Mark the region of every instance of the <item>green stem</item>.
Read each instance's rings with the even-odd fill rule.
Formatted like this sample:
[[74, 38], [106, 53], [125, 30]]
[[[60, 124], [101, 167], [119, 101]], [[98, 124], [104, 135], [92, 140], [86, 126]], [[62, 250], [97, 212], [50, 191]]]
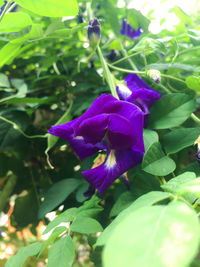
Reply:
[[[127, 58], [130, 65], [134, 71], [137, 71], [138, 70], [136, 66], [130, 58]], [[123, 55], [126, 57], [128, 56], [128, 54], [121, 41], [119, 40], [121, 47]]]
[[200, 119], [193, 113], [192, 112], [191, 117], [196, 123], [200, 125]]
[[14, 129], [21, 133], [21, 134], [27, 138], [47, 138], [48, 136], [48, 134], [42, 135], [38, 135], [30, 136], [26, 134], [21, 130], [17, 124], [12, 121], [9, 120], [1, 116], [0, 115], [0, 119], [12, 125]]
[[167, 89], [164, 85], [160, 84], [159, 85], [167, 94], [171, 93], [169, 89]]
[[170, 79], [175, 80], [179, 82], [181, 82], [185, 84], [185, 81], [170, 75], [162, 74], [161, 73], [161, 77], [169, 78]]
[[[125, 60], [135, 56], [141, 54], [141, 52], [137, 52], [131, 55], [124, 56], [124, 57], [112, 63], [111, 65], [115, 65], [119, 63], [124, 61]], [[148, 51], [149, 50], [144, 50], [144, 52]]]
[[110, 88], [111, 92], [114, 97], [118, 99], [118, 96], [116, 92], [116, 88], [114, 80], [106, 62], [101, 51], [100, 47], [98, 45], [97, 47], [97, 52], [102, 66], [105, 78]]
[[144, 71], [139, 71], [137, 70], [135, 71], [127, 69], [117, 67], [107, 63], [108, 66], [113, 69], [117, 70], [121, 72], [130, 73], [143, 74], [147, 73]]

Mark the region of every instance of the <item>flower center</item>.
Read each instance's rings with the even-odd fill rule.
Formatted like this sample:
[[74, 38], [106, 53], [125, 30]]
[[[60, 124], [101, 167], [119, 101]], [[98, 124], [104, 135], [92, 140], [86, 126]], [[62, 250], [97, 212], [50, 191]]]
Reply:
[[116, 164], [116, 160], [114, 152], [116, 151], [112, 150], [111, 151], [106, 161], [106, 163], [105, 163], [107, 168], [113, 168]]

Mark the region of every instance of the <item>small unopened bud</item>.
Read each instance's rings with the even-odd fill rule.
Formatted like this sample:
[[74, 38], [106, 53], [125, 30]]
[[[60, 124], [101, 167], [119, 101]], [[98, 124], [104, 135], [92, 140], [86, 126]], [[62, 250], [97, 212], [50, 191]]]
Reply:
[[90, 44], [92, 47], [96, 47], [98, 44], [100, 40], [101, 36], [101, 29], [100, 24], [97, 18], [96, 18], [89, 20], [88, 31], [88, 38], [90, 42]]
[[161, 75], [160, 71], [153, 69], [150, 70], [149, 71], [148, 69], [147, 74], [154, 82], [159, 83], [161, 82]]
[[199, 164], [200, 164], [200, 136], [195, 140], [194, 145], [197, 145], [197, 152], [195, 156]]

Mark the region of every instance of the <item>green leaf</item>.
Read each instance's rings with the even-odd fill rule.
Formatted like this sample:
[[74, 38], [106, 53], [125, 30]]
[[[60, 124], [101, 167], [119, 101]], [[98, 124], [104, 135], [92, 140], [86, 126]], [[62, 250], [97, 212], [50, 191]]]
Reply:
[[195, 141], [200, 134], [200, 128], [198, 127], [196, 128], [185, 128], [177, 129], [173, 130], [165, 135], [164, 136], [162, 140], [162, 143], [167, 154], [173, 154], [181, 150], [194, 144]]
[[38, 214], [38, 218], [42, 219], [45, 215], [47, 213], [51, 211], [60, 204], [74, 191], [75, 191], [80, 184], [81, 183], [79, 180], [71, 178], [67, 179], [64, 179], [52, 185], [49, 189], [44, 195], [44, 200], [41, 205]]
[[131, 25], [135, 30], [139, 27], [141, 27], [142, 28], [144, 32], [148, 32], [148, 28], [150, 23], [150, 20], [146, 17], [143, 15], [142, 14], [140, 11], [133, 8], [129, 8], [128, 10], [127, 8], [128, 15], [127, 19], [129, 24], [131, 24]]
[[185, 196], [186, 193], [186, 197], [188, 194], [193, 194], [195, 196], [192, 200], [191, 198], [191, 202], [192, 204], [195, 199], [196, 198], [200, 198], [200, 178], [196, 178], [198, 179], [195, 179], [184, 184], [178, 189], [177, 193], [181, 195]]
[[143, 132], [144, 143], [145, 147], [145, 151], [147, 151], [150, 146], [154, 143], [159, 141], [158, 138], [158, 134], [154, 131], [148, 129], [144, 129]]
[[[0, 136], [0, 149], [4, 149], [7, 147], [11, 146], [21, 134], [12, 127], [14, 126], [0, 119], [0, 129], [1, 127]], [[6, 108], [8, 109], [4, 109], [0, 110], [0, 115], [5, 118], [17, 124], [23, 131], [27, 128], [29, 121], [29, 119], [27, 115], [24, 111], [23, 109], [16, 108], [10, 109]]]
[[200, 77], [198, 76], [199, 77], [195, 76], [190, 76], [186, 78], [186, 83], [188, 87], [188, 88], [192, 89], [198, 92], [199, 90], [200, 92]]
[[0, 67], [1, 67], [9, 61], [9, 60], [14, 58], [17, 54], [20, 49], [22, 44], [23, 44], [23, 41], [16, 43], [12, 43], [10, 42], [5, 45], [0, 51]]
[[48, 267], [71, 267], [73, 263], [75, 257], [75, 253], [74, 246], [73, 242], [70, 236], [67, 236], [63, 238], [54, 243], [49, 250], [48, 257]]
[[101, 231], [103, 231], [103, 229], [99, 222], [96, 220], [92, 218], [86, 217], [78, 216], [72, 223], [70, 228], [72, 231], [84, 234], [90, 234], [95, 233]]
[[104, 14], [106, 21], [110, 24], [110, 28], [111, 26], [113, 32], [118, 36], [120, 33], [120, 29], [121, 25], [119, 23], [118, 15], [118, 11], [115, 4], [114, 4], [112, 0], [101, 0], [101, 4], [103, 11], [104, 9]]
[[105, 229], [99, 237], [96, 244], [97, 246], [101, 246], [106, 244], [113, 232], [117, 225], [121, 223], [130, 213], [135, 211], [138, 209], [148, 206], [150, 206], [168, 198], [170, 198], [171, 194], [166, 192], [154, 191], [152, 191], [148, 193], [143, 195], [140, 197], [135, 201], [127, 208], [120, 213], [117, 217], [117, 218], [113, 220], [111, 224]]
[[5, 74], [1, 73], [0, 74], [0, 87], [10, 87], [10, 84], [8, 78]]
[[173, 160], [166, 156], [165, 155], [161, 148], [161, 145], [158, 143], [153, 143], [147, 151], [144, 156], [142, 164], [142, 168], [144, 171], [149, 173], [153, 175], [163, 176], [167, 175], [175, 170], [176, 166], [175, 162]]
[[8, 13], [4, 15], [2, 20], [0, 24], [0, 31], [1, 33], [8, 32], [14, 32], [19, 31], [24, 28], [29, 26], [32, 25], [32, 21], [29, 15], [25, 13], [19, 12], [15, 12], [17, 13]]
[[51, 230], [58, 225], [63, 222], [70, 222], [74, 220], [76, 218], [78, 209], [76, 208], [72, 208], [68, 209], [63, 212], [59, 215], [53, 220], [48, 224], [44, 232], [43, 231], [43, 235], [47, 233]]
[[131, 205], [134, 199], [134, 197], [133, 193], [128, 191], [129, 192], [124, 192], [122, 193], [114, 204], [110, 212], [110, 217], [116, 216], [117, 215], [122, 211]]
[[24, 0], [16, 0], [15, 2], [24, 8], [29, 10], [33, 12], [42, 16], [54, 17], [71, 16], [76, 16], [78, 13], [78, 8], [77, 1], [75, 0], [66, 1], [60, 0], [39, 0], [41, 1], [35, 0], [30, 1]]
[[182, 174], [177, 176], [177, 177], [171, 179], [165, 184], [161, 186], [163, 190], [168, 191], [166, 192], [177, 193], [182, 186], [184, 184], [188, 182], [196, 179], [196, 176], [194, 172], [186, 172]]
[[198, 68], [191, 65], [176, 63], [172, 64], [166, 63], [155, 63], [153, 64], [147, 65], [147, 68], [150, 69], [164, 70], [173, 69], [180, 69], [190, 72], [199, 72], [199, 69]]
[[[48, 153], [51, 148], [55, 145], [58, 140], [58, 137], [54, 136], [50, 134], [48, 134], [47, 141], [47, 147], [45, 151], [46, 157], [47, 155], [47, 160], [50, 166], [53, 168], [53, 167], [49, 161], [49, 157]], [[70, 99], [69, 98], [70, 102], [70, 103], [69, 107], [61, 117], [55, 124], [56, 125], [66, 123], [70, 121], [71, 119], [71, 110], [73, 102], [71, 98]]]
[[12, 221], [14, 226], [20, 228], [28, 226], [31, 223], [37, 223], [38, 221], [37, 215], [38, 209], [38, 207], [37, 198], [34, 190], [31, 190], [25, 193], [27, 194], [24, 196], [18, 196], [15, 202], [14, 210], [11, 216]]
[[100, 200], [97, 196], [94, 195], [90, 200], [84, 202], [84, 204], [82, 206], [78, 208], [78, 216], [93, 217], [103, 210], [103, 206], [102, 208], [99, 204]]
[[178, 126], [184, 122], [191, 114], [195, 109], [195, 100], [192, 96], [180, 93], [175, 93], [171, 94], [165, 95], [163, 97], [154, 104], [150, 111], [149, 122], [149, 127], [155, 129], [165, 129]]
[[20, 248], [16, 255], [12, 257], [6, 262], [5, 267], [14, 267], [12, 266], [18, 267], [22, 267], [24, 263], [29, 256], [37, 255], [40, 249], [42, 244], [39, 242], [37, 242], [25, 247]]
[[106, 245], [104, 250], [103, 257], [104, 266], [109, 267], [113, 266], [118, 267], [124, 266], [129, 267], [130, 266], [166, 267], [189, 266], [189, 265], [198, 252], [200, 229], [198, 217], [196, 213], [184, 203], [180, 202], [173, 202], [166, 206], [153, 206], [145, 207], [129, 213], [129, 214], [121, 223], [117, 225]]
[[45, 249], [46, 248], [52, 243], [53, 243], [56, 238], [66, 230], [66, 227], [64, 226], [59, 226], [61, 227], [56, 227], [53, 231], [49, 238], [45, 241], [41, 248], [39, 253], [38, 256], [39, 257]]

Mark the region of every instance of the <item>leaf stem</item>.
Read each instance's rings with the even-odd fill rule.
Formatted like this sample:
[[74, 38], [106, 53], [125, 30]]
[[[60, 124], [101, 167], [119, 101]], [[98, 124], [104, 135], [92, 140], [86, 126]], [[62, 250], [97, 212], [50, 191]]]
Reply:
[[191, 117], [196, 123], [200, 125], [200, 119], [193, 113], [192, 112]]
[[4, 117], [0, 116], [0, 119], [12, 125], [14, 129], [21, 133], [21, 134], [27, 138], [47, 138], [48, 136], [48, 134], [42, 135], [38, 135], [30, 136], [24, 133], [18, 125], [12, 121], [9, 120]]
[[114, 97], [118, 99], [118, 96], [116, 92], [116, 88], [114, 80], [112, 75], [108, 67], [109, 64], [106, 62], [104, 58], [101, 50], [99, 46], [97, 46], [97, 52], [102, 66], [105, 78], [110, 88], [111, 92]]

